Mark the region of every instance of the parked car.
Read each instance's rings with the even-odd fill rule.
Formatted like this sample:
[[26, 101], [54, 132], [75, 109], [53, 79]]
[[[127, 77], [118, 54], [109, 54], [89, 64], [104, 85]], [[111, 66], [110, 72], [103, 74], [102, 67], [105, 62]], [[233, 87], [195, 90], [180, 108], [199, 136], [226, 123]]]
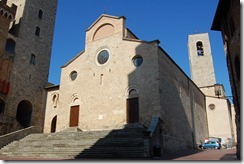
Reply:
[[199, 144], [199, 148], [204, 149], [220, 149], [221, 148], [221, 144], [217, 141], [207, 141], [207, 142], [200, 145]]

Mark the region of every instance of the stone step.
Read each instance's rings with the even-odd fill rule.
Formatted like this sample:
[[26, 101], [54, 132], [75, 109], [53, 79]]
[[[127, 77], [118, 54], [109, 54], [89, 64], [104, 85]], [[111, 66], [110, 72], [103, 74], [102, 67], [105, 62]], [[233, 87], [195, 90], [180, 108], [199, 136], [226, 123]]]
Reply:
[[140, 134], [134, 133], [113, 133], [106, 135], [86, 134], [88, 133], [85, 132], [77, 132], [77, 134], [71, 133], [73, 134], [67, 134], [63, 133], [57, 134], [51, 134], [47, 135], [47, 134], [42, 135], [40, 134], [36, 134], [30, 135], [22, 139], [21, 141], [24, 140], [29, 140], [27, 141], [36, 140], [67, 140], [68, 137], [71, 141], [73, 139], [77, 140], [81, 138], [84, 139], [91, 139], [108, 138], [132, 138], [130, 137], [137, 138], [141, 138], [141, 132]]
[[16, 151], [14, 152], [35, 151], [52, 151], [59, 150], [57, 151], [66, 150], [81, 150], [89, 148], [94, 149], [100, 147], [107, 148], [105, 147], [111, 148], [128, 149], [132, 150], [134, 149], [138, 149], [141, 147], [143, 147], [143, 143], [127, 144], [129, 143], [125, 144], [116, 143], [114, 144], [104, 144], [86, 145], [63, 145], [45, 146], [38, 145], [34, 146], [19, 146], [13, 147], [15, 146], [7, 147], [6, 148], [1, 150], [0, 153], [3, 152], [9, 152]]
[[33, 134], [28, 136], [24, 138], [19, 141], [15, 141], [8, 145], [0, 149], [0, 158], [9, 157], [13, 158], [22, 157], [44, 158], [63, 159], [86, 158], [136, 158], [143, 157], [144, 149], [144, 145], [143, 134], [144, 128], [127, 127], [124, 129], [109, 130], [99, 131], [71, 131], [59, 132], [47, 134]]
[[23, 148], [21, 151], [20, 149], [13, 152], [14, 151], [5, 151], [1, 153], [4, 154], [20, 153], [24, 153], [29, 152], [34, 153], [38, 152], [42, 153], [59, 152], [74, 152], [91, 151], [97, 151], [102, 152], [106, 150], [107, 151], [114, 150], [122, 152], [123, 151], [128, 151], [135, 152], [143, 150], [141, 147], [106, 147], [98, 146], [94, 147], [86, 146], [88, 147], [74, 148], [69, 148], [65, 147], [61, 148], [46, 149], [41, 147], [39, 148], [34, 149], [28, 148]]
[[106, 138], [102, 139], [98, 139], [100, 140], [94, 139], [89, 139], [71, 140], [48, 140], [45, 142], [44, 142], [41, 140], [33, 140], [29, 141], [27, 140], [23, 140], [20, 142], [14, 142], [7, 147], [12, 147], [17, 148], [15, 147], [32, 146], [42, 146], [51, 147], [55, 146], [60, 147], [67, 145], [72, 146], [76, 146], [91, 145], [95, 145], [93, 144], [100, 145], [119, 145], [134, 146], [143, 144], [143, 139], [137, 139], [133, 138], [133, 139], [128, 138], [124, 139], [118, 138]]
[[94, 149], [86, 149], [82, 151], [78, 150], [76, 151], [72, 150], [60, 151], [32, 151], [12, 152], [7, 152], [3, 153], [1, 157], [19, 157], [23, 156], [32, 157], [43, 157], [47, 158], [48, 157], [57, 158], [61, 158], [74, 157], [78, 158], [87, 157], [111, 157], [136, 157], [142, 157], [143, 153], [143, 149], [130, 149], [112, 148], [98, 148]]

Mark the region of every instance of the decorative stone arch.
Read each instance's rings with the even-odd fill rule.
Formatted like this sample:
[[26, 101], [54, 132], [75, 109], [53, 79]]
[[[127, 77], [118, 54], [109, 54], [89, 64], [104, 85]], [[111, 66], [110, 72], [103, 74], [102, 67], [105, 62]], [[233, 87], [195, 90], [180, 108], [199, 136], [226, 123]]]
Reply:
[[128, 98], [139, 97], [139, 93], [140, 93], [139, 87], [135, 85], [130, 85], [132, 86], [128, 86], [126, 89], [125, 94], [126, 98]]
[[72, 95], [70, 99], [70, 106], [71, 104], [73, 106], [75, 103], [76, 105], [80, 103], [81, 101], [78, 94], [76, 93]]
[[33, 111], [32, 107], [32, 104], [27, 100], [22, 100], [18, 105], [17, 109], [16, 120], [25, 128], [30, 126], [31, 125], [32, 109]]
[[98, 27], [93, 36], [92, 40], [94, 41], [110, 36], [114, 34], [115, 32], [114, 26], [112, 24], [108, 23], [104, 24]]

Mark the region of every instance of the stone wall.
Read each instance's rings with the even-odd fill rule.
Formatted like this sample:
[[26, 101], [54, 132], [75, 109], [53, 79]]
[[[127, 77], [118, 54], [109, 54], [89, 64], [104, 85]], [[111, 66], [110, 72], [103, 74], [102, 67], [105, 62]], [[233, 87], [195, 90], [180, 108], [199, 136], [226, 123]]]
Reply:
[[187, 147], [194, 147], [206, 136], [208, 136], [208, 132], [207, 117], [205, 107], [205, 96], [200, 90], [187, 76], [172, 60], [166, 53], [166, 52], [161, 49], [158, 58], [159, 64], [159, 71], [160, 77], [159, 83], [160, 101], [162, 110], [161, 111], [161, 118], [164, 125], [163, 129], [164, 135], [169, 136], [175, 137], [188, 143]]
[[162, 136], [163, 146], [164, 146], [162, 151], [164, 152], [162, 153], [172, 153], [178, 150], [180, 150], [191, 149], [192, 147], [192, 143], [190, 142], [177, 137], [167, 136], [168, 135], [164, 135]]
[[[228, 104], [228, 99], [219, 98], [213, 97], [206, 97], [206, 107], [208, 117], [209, 133], [209, 137], [216, 137], [221, 138], [223, 143], [229, 138], [234, 139], [233, 128], [233, 121], [231, 115], [231, 107], [229, 102]], [[210, 105], [210, 104], [214, 105], [212, 108]]]
[[[59, 105], [58, 104], [60, 103], [59, 94], [59, 86], [53, 86], [51, 87], [46, 88], [47, 92], [47, 97], [45, 113], [44, 126], [43, 132], [45, 133], [49, 133], [51, 132], [52, 124], [53, 118], [54, 120], [56, 115], [57, 117], [59, 109]], [[59, 124], [63, 121], [59, 119], [58, 120], [60, 121], [55, 123]], [[55, 130], [56, 132], [56, 127]]]

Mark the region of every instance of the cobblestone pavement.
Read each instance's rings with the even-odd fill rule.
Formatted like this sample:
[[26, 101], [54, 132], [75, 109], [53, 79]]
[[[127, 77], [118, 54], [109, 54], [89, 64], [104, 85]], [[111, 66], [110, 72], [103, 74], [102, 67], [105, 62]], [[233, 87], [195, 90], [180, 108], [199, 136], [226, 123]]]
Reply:
[[236, 156], [236, 148], [233, 148], [229, 149], [221, 149], [217, 150], [213, 149], [206, 149], [202, 150], [198, 149], [194, 150], [188, 150], [180, 151], [170, 154], [166, 154], [160, 159], [163, 160], [199, 160], [197, 161], [207, 160], [211, 161], [216, 160], [221, 160], [225, 161], [238, 160]]

